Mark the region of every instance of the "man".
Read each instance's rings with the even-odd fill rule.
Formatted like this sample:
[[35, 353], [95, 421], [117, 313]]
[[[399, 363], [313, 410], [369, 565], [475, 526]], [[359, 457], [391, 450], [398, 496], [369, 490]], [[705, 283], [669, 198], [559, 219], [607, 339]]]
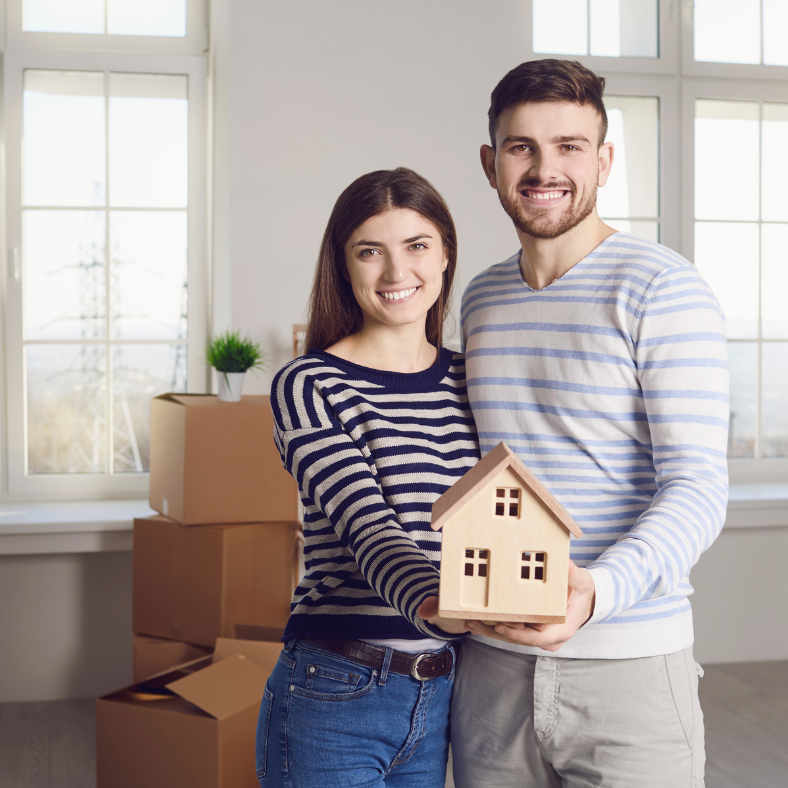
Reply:
[[602, 222], [596, 211], [596, 190], [607, 182], [614, 159], [613, 145], [604, 142], [607, 122], [602, 96], [605, 82], [575, 61], [543, 60], [522, 64], [506, 75], [493, 92], [489, 111], [491, 144], [481, 148], [483, 170], [516, 228], [521, 250], [476, 277], [465, 292], [461, 315], [470, 400], [484, 454], [504, 439], [582, 526], [584, 537], [572, 540], [567, 619], [565, 624], [536, 625], [468, 623], [475, 636], [463, 645], [452, 708], [454, 775], [458, 788], [513, 787], [696, 788], [703, 785], [704, 753], [702, 716], [697, 697], [698, 665], [693, 661], [689, 570], [717, 536], [724, 521], [727, 493], [728, 380], [724, 320], [713, 294], [692, 265], [667, 248], [616, 231]]

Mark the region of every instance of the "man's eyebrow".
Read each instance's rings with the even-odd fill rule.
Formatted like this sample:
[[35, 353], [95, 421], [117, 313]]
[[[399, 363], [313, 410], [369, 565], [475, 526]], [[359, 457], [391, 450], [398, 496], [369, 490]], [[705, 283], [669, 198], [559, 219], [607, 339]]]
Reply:
[[566, 143], [579, 142], [583, 142], [587, 144], [591, 144], [589, 140], [585, 137], [581, 135], [567, 135], [563, 136], [555, 137], [550, 141], [555, 144]]
[[[565, 135], [555, 137], [551, 139], [551, 143], [556, 144], [579, 142], [591, 145], [590, 141], [585, 137], [579, 134]], [[535, 144], [535, 140], [527, 136], [519, 136], [509, 135], [502, 141], [502, 145], [517, 144]]]

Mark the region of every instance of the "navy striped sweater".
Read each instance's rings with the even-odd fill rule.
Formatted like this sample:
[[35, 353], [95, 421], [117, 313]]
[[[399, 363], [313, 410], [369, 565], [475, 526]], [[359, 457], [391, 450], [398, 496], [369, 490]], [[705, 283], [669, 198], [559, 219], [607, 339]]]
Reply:
[[430, 529], [432, 503], [480, 459], [476, 433], [466, 394], [464, 357], [442, 348], [434, 365], [423, 372], [408, 374], [379, 371], [352, 364], [325, 352], [312, 352], [287, 364], [274, 378], [271, 401], [275, 423], [274, 435], [284, 466], [297, 481], [304, 508], [305, 576], [296, 590], [283, 640], [310, 637], [419, 639], [428, 636], [449, 639], [454, 637], [418, 618], [417, 609], [427, 596], [438, 595], [441, 534]]

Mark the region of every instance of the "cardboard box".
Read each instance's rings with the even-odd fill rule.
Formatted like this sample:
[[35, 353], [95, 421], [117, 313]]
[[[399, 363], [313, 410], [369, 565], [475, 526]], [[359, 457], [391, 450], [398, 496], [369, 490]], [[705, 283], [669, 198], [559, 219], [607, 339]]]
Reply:
[[96, 700], [97, 788], [259, 788], [255, 765], [255, 735], [257, 718], [266, 682], [281, 650], [281, 644], [218, 639], [214, 656], [198, 660]]
[[247, 396], [237, 403], [220, 402], [215, 396], [167, 394], [152, 399], [150, 437], [150, 507], [184, 525], [222, 523], [271, 522], [298, 520], [298, 493], [296, 483], [283, 467], [273, 437], [273, 417], [268, 396]]
[[200, 658], [211, 655], [212, 651], [210, 647], [142, 635], [134, 634], [133, 639], [133, 682], [139, 682], [146, 678], [170, 669], [175, 666]]
[[289, 617], [291, 600], [297, 578], [297, 547], [300, 530], [297, 523], [234, 524], [184, 527], [158, 514], [150, 518], [135, 519], [134, 524], [133, 575], [133, 630], [141, 634], [209, 646], [219, 637], [235, 637], [235, 624], [253, 624], [268, 627], [284, 627]]

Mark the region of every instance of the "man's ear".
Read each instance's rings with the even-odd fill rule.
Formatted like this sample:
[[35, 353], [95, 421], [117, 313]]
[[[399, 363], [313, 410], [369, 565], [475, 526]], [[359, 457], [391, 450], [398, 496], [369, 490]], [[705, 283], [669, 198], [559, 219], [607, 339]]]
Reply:
[[496, 150], [488, 144], [483, 144], [480, 149], [480, 155], [481, 163], [488, 181], [491, 187], [497, 189], [497, 185], [495, 167]]
[[605, 185], [610, 175], [611, 170], [614, 157], [614, 147], [612, 142], [607, 142], [601, 145], [598, 152], [599, 160], [598, 180], [596, 184], [600, 187]]

